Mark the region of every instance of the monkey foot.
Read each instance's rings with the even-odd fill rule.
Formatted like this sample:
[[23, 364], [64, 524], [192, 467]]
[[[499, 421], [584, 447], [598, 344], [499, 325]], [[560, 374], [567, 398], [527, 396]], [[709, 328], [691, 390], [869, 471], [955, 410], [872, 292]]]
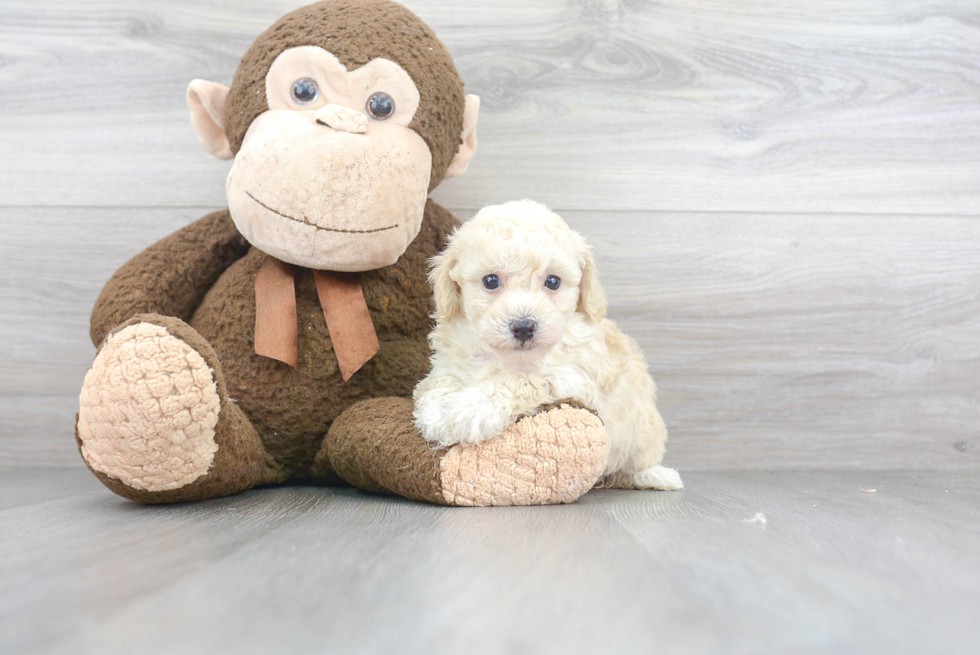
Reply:
[[77, 430], [82, 456], [93, 470], [136, 490], [158, 492], [179, 489], [208, 473], [218, 448], [215, 438], [221, 403], [213, 372], [199, 352], [162, 326], [148, 322], [139, 322], [125, 327], [107, 338], [86, 377], [81, 394]]
[[440, 484], [447, 504], [465, 506], [494, 506], [556, 504], [572, 502], [593, 487], [605, 468], [608, 451], [607, 437], [601, 421], [591, 411], [563, 404], [558, 407], [518, 420], [499, 437], [473, 446], [452, 446], [440, 461]]
[[519, 419], [498, 437], [475, 445], [434, 449], [427, 444], [413, 424], [413, 402], [400, 398], [386, 398], [360, 402], [343, 413], [333, 424], [315, 465], [323, 469], [330, 467], [348, 482], [367, 490], [394, 492], [410, 498], [447, 505], [466, 506], [492, 506], [555, 504], [572, 502], [592, 488], [604, 471], [608, 454], [607, 435], [600, 419], [588, 410], [564, 402], [544, 409], [535, 415]]

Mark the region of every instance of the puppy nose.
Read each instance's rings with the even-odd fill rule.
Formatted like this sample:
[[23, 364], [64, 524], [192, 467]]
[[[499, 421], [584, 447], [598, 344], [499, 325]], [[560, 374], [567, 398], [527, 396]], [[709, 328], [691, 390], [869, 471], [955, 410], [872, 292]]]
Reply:
[[337, 131], [362, 134], [367, 132], [368, 124], [367, 116], [363, 113], [340, 105], [329, 104], [316, 111], [315, 119], [318, 124], [330, 127]]
[[523, 344], [534, 336], [536, 325], [535, 321], [528, 319], [524, 319], [513, 322], [510, 326], [515, 338]]

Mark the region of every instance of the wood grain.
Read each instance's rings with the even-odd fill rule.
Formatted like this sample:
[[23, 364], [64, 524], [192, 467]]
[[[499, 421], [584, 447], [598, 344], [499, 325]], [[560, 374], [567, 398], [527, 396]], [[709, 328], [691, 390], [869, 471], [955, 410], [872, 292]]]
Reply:
[[[410, 0], [407, 4], [432, 25], [452, 51], [469, 90], [484, 97], [479, 153], [467, 177], [448, 182], [436, 195], [448, 206], [469, 207], [531, 195], [559, 209], [980, 214], [980, 10], [972, 3], [955, 0], [904, 0], [886, 3], [683, 0], [640, 2], [625, 0], [487, 0], [460, 5], [452, 0]], [[191, 131], [183, 98], [187, 83], [198, 76], [227, 84], [249, 42], [278, 16], [306, 0], [188, 1], [90, 0], [86, 2], [9, 0], [0, 7], [0, 203], [7, 205], [166, 206], [220, 205], [227, 165], [206, 156]]]
[[[980, 219], [952, 217], [691, 214], [600, 212], [565, 212], [565, 218], [593, 241], [612, 317], [641, 344], [660, 387], [660, 406], [671, 433], [667, 461], [686, 470], [747, 469], [954, 469], [980, 466], [980, 435], [978, 431], [980, 367]], [[21, 464], [73, 464], [78, 459], [72, 438], [78, 391], [95, 350], [88, 339], [88, 316], [97, 293], [115, 268], [151, 242], [207, 212], [209, 208], [151, 209], [119, 208], [0, 208], [0, 265], [4, 270], [0, 290], [0, 385], [0, 459]]]
[[345, 490], [302, 488], [263, 490], [209, 502], [145, 508], [111, 495], [83, 468], [65, 470], [2, 469], [0, 477], [0, 644], [15, 653], [128, 653], [136, 643], [146, 655], [177, 652], [294, 653], [532, 653], [569, 655], [602, 652], [750, 653], [976, 653], [980, 646], [974, 618], [980, 595], [980, 480], [970, 473], [689, 473], [686, 491], [676, 493], [593, 491], [569, 507], [475, 509], [443, 508]]
[[613, 316], [641, 344], [661, 389], [660, 404], [673, 438], [667, 458], [681, 465], [698, 468], [937, 468], [980, 465], [980, 395], [980, 219], [846, 216], [572, 213], [565, 217], [594, 241]]

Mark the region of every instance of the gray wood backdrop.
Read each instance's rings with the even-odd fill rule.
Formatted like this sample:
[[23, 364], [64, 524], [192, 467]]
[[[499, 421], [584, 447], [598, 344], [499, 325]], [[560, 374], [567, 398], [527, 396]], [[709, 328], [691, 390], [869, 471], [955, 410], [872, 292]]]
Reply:
[[[980, 8], [978, 0], [534, 0], [410, 0], [406, 3], [435, 28], [454, 55], [469, 90], [483, 97], [479, 153], [466, 177], [446, 182], [434, 197], [465, 219], [484, 204], [528, 196], [549, 204], [594, 241], [613, 317], [642, 344], [661, 389], [661, 408], [672, 432], [667, 461], [684, 469], [976, 469], [980, 464]], [[302, 0], [85, 0], [2, 0], [0, 15], [0, 463], [78, 467], [71, 431], [80, 383], [95, 351], [87, 337], [87, 315], [102, 284], [121, 263], [150, 243], [224, 203], [222, 182], [229, 164], [210, 158], [195, 141], [184, 102], [185, 85], [196, 76], [228, 84], [241, 54], [259, 32]]]

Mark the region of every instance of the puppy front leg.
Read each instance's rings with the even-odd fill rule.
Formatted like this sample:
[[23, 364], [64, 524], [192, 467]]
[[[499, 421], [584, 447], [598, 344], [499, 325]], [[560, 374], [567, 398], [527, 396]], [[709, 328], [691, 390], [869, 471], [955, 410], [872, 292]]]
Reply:
[[434, 445], [442, 447], [458, 444], [466, 445], [475, 444], [500, 435], [517, 417], [515, 400], [512, 395], [488, 385], [461, 387], [451, 381], [426, 383], [426, 379], [415, 392], [415, 422], [425, 439]]

